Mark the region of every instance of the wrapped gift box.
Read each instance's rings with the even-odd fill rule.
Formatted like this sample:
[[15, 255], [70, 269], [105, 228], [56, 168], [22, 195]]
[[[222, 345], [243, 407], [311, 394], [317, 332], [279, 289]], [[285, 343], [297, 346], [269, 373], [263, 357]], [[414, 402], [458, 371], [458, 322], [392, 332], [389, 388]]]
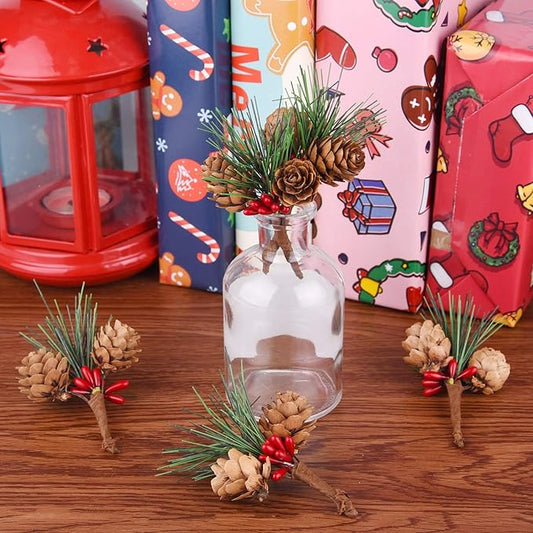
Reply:
[[376, 234], [385, 234], [389, 232], [396, 210], [396, 206], [382, 180], [360, 180], [356, 178], [349, 185], [348, 190], [338, 193], [338, 197], [345, 205], [343, 211], [343, 215], [352, 221], [358, 233], [363, 234], [371, 233]]
[[[342, 213], [346, 208], [339, 194], [339, 188], [321, 187], [322, 205], [316, 218], [317, 234], [314, 242], [337, 260], [345, 281], [346, 297], [404, 310], [416, 310], [420, 304], [423, 290], [430, 221], [430, 188], [435, 160], [436, 114], [440, 79], [437, 68], [443, 40], [486, 4], [489, 0], [405, 0], [401, 1], [381, 0], [356, 1], [350, 0], [318, 0], [316, 18], [316, 66], [333, 87], [332, 93], [340, 97], [344, 109], [354, 103], [365, 102], [361, 110], [361, 118], [369, 114], [373, 99], [385, 112], [386, 123], [370, 122], [371, 134], [365, 146], [366, 164], [358, 179], [363, 180], [381, 180], [390, 196], [390, 221], [382, 225], [356, 224]], [[379, 285], [372, 296], [361, 290], [361, 279], [371, 279]], [[348, 191], [351, 187], [346, 184], [339, 186]], [[364, 276], [365, 272], [375, 279]]]
[[235, 245], [233, 221], [225, 210], [217, 209], [214, 203], [207, 198], [206, 184], [202, 179], [201, 165], [212, 149], [207, 142], [209, 134], [200, 128], [213, 119], [215, 107], [229, 115], [231, 104], [231, 80], [229, 18], [229, 0], [190, 2], [177, 2], [168, 0], [151, 0], [148, 4], [148, 32], [156, 172], [158, 184], [158, 201], [160, 268], [160, 281], [167, 284], [219, 291], [225, 270], [234, 255]]
[[[280, 100], [299, 75], [301, 69], [312, 68], [314, 48], [314, 0], [231, 0], [231, 14], [233, 106], [242, 111], [249, 107], [250, 101], [255, 101], [260, 118], [264, 122], [268, 115], [280, 105]], [[242, 250], [258, 243], [257, 226], [254, 218], [237, 213], [236, 220], [236, 241], [238, 249]]]
[[478, 317], [498, 307], [498, 319], [511, 326], [517, 322], [533, 295], [533, 9], [526, 10], [524, 0], [498, 0], [490, 5], [462, 29], [450, 36], [448, 40], [438, 167], [429, 258], [428, 287], [447, 304], [450, 293], [456, 296], [474, 295]]

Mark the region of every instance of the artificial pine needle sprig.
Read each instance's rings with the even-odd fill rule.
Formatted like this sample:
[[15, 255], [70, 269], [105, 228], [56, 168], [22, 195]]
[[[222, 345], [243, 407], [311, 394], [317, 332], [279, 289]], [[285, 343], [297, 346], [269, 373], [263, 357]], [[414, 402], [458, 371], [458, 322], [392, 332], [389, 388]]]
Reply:
[[[297, 138], [301, 144], [295, 148], [302, 153], [306, 153], [316, 139], [346, 137], [359, 144], [363, 144], [370, 132], [367, 126], [371, 123], [384, 124], [384, 112], [379, 106], [377, 101], [366, 101], [353, 104], [342, 112], [342, 101], [334, 87], [328, 80], [324, 80], [321, 74], [315, 70], [307, 71], [300, 68], [300, 75], [295, 82], [291, 82], [291, 89], [284, 100], [294, 111], [295, 117], [295, 122], [298, 126]], [[362, 110], [367, 110], [371, 112], [362, 119], [358, 118]]]
[[[335, 502], [338, 513], [353, 518], [358, 514], [350, 499], [344, 491], [335, 489], [319, 477], [300, 460], [299, 450], [304, 444], [302, 434], [307, 438], [313, 427], [306, 420], [312, 410], [305, 398], [293, 392], [278, 393], [274, 403], [263, 407], [264, 416], [257, 423], [245, 387], [243, 369], [237, 379], [230, 370], [228, 380], [221, 376], [225, 397], [213, 385], [213, 391], [206, 400], [194, 387], [194, 392], [202, 408], [203, 412], [185, 411], [202, 419], [201, 423], [174, 426], [188, 438], [182, 439], [180, 445], [162, 453], [176, 455], [160, 468], [160, 475], [179, 473], [189, 475], [196, 481], [211, 478], [211, 488], [220, 499], [234, 501], [251, 498], [263, 502], [269, 495], [269, 481], [279, 481], [285, 476], [305, 482]], [[290, 432], [282, 422], [290, 418]]]
[[485, 394], [491, 394], [502, 387], [510, 373], [510, 367], [502, 353], [491, 348], [480, 347], [504, 325], [493, 321], [496, 310], [485, 314], [480, 320], [476, 319], [476, 307], [471, 295], [463, 299], [449, 294], [447, 311], [439, 294], [435, 297], [428, 288], [424, 301], [427, 311], [421, 310], [423, 323], [418, 322], [406, 330], [407, 337], [401, 345], [408, 354], [403, 360], [407, 363], [416, 366], [424, 378], [422, 382], [424, 396], [432, 396], [446, 389], [449, 399], [454, 444], [458, 447], [465, 447], [461, 425], [461, 398], [464, 390], [476, 392], [481, 391]]
[[201, 128], [211, 135], [209, 142], [215, 150], [203, 163], [202, 172], [212, 199], [220, 207], [232, 212], [242, 211], [245, 215], [290, 214], [292, 207], [312, 202], [315, 198], [321, 183], [334, 186], [339, 182], [350, 181], [363, 169], [365, 162], [363, 144], [382, 124], [382, 112], [375, 102], [354, 104], [343, 112], [339, 94], [315, 72], [301, 69], [299, 77], [280, 100], [277, 108], [262, 122], [256, 101], [252, 100], [246, 110], [234, 109], [230, 120], [219, 109], [214, 112], [214, 120]]
[[488, 312], [480, 319], [476, 319], [476, 306], [471, 296], [465, 298], [464, 303], [460, 296], [456, 298], [449, 293], [448, 311], [445, 310], [440, 294], [435, 297], [429, 289], [423, 301], [427, 309], [427, 315], [423, 308], [420, 313], [424, 319], [431, 318], [435, 324], [439, 324], [442, 328], [446, 337], [450, 339], [452, 352], [457, 363], [457, 372], [464, 370], [473, 353], [504, 325], [493, 321], [497, 309]]
[[33, 281], [48, 313], [43, 324], [36, 325], [43, 337], [41, 340], [32, 335], [20, 332], [21, 336], [36, 349], [22, 359], [22, 365], [18, 368], [20, 390], [32, 400], [38, 402], [57, 401], [68, 401], [73, 395], [86, 402], [92, 410], [97, 420], [101, 432], [103, 449], [111, 453], [118, 453], [115, 441], [111, 436], [108, 424], [105, 400], [118, 404], [124, 403], [124, 397], [116, 393], [129, 385], [129, 380], [120, 380], [106, 387], [105, 382], [108, 372], [128, 367], [139, 359], [135, 356], [140, 350], [138, 346], [140, 337], [133, 329], [117, 320], [112, 324], [110, 318], [105, 326], [96, 331], [97, 313], [97, 304], [93, 304], [92, 295], [84, 294], [85, 284], [83, 284], [75, 299], [73, 311], [67, 305], [64, 313], [55, 299], [52, 309], [36, 281]]

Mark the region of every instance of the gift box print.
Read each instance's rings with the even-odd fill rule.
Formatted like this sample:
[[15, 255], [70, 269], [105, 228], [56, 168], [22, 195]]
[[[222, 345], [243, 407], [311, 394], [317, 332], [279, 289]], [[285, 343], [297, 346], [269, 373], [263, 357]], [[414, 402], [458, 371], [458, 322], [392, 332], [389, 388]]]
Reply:
[[[252, 101], [256, 102], [258, 112], [262, 122], [280, 105], [280, 100], [300, 74], [300, 69], [312, 68], [314, 51], [314, 0], [231, 0], [231, 13], [233, 106], [241, 111], [247, 109]], [[257, 225], [255, 219], [237, 212], [236, 217], [236, 243], [239, 251], [258, 243]]]
[[233, 218], [224, 210], [219, 210], [207, 197], [207, 186], [203, 180], [201, 165], [212, 149], [208, 143], [209, 134], [201, 128], [213, 119], [215, 107], [228, 115], [231, 105], [230, 41], [229, 30], [229, 0], [183, 2], [160, 0], [151, 0], [148, 4], [148, 34], [151, 78], [152, 109], [158, 190], [158, 205], [160, 256], [160, 283], [220, 292], [225, 269], [234, 256], [235, 244]]
[[[316, 67], [332, 85], [344, 108], [365, 100], [361, 110], [361, 119], [370, 114], [373, 100], [384, 110], [384, 122], [370, 121], [366, 124], [370, 134], [365, 144], [366, 166], [357, 177], [361, 182], [380, 181], [388, 194], [384, 211], [377, 211], [379, 204], [372, 205], [367, 195], [362, 197], [358, 206], [352, 201], [349, 186], [343, 193], [350, 204], [341, 203], [337, 191], [321, 186], [322, 205], [316, 217], [316, 243], [337, 260], [346, 283], [346, 297], [379, 305], [405, 310], [415, 310], [422, 302], [429, 231], [432, 181], [437, 153], [436, 139], [437, 111], [441, 78], [438, 67], [443, 40], [487, 4], [490, 0], [394, 0], [355, 1], [351, 0], [317, 0]], [[377, 290], [361, 290], [360, 280]]]
[[476, 301], [478, 317], [497, 308], [497, 319], [510, 326], [515, 325], [533, 296], [533, 229], [532, 204], [533, 180], [533, 10], [524, 10], [521, 0], [497, 0], [463, 29], [456, 32], [448, 38], [444, 94], [443, 119], [440, 135], [440, 162], [437, 174], [429, 262], [428, 287], [447, 304], [449, 294], [462, 297], [473, 295]]
[[344, 203], [343, 215], [349, 219], [354, 225], [359, 234], [384, 234], [388, 233], [392, 224], [396, 208], [393, 200], [384, 184], [382, 180], [360, 180], [355, 178], [349, 185], [347, 190], [338, 194], [338, 198]]

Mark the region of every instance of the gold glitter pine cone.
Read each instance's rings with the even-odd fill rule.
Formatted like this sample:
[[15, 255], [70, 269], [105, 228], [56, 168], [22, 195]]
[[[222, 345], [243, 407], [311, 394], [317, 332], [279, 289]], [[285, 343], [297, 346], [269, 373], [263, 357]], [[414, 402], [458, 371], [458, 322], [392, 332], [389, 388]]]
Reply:
[[402, 347], [409, 354], [403, 358], [406, 363], [415, 366], [422, 373], [429, 371], [438, 371], [447, 365], [452, 358], [450, 354], [451, 346], [451, 342], [445, 335], [440, 325], [435, 325], [430, 319], [423, 322], [417, 322], [405, 330], [407, 337], [402, 343]]
[[219, 496], [220, 500], [229, 500], [234, 501], [251, 498], [255, 498], [260, 501], [264, 501], [268, 494], [268, 486], [267, 481], [270, 476], [271, 468], [269, 459], [263, 464], [256, 458], [251, 455], [246, 455], [234, 448], [228, 451], [228, 459], [224, 458], [219, 458], [216, 463], [211, 466], [211, 469], [215, 475], [211, 480], [211, 486], [214, 493]]
[[[202, 165], [203, 174], [205, 178], [216, 178], [217, 182], [211, 182], [206, 180], [208, 193], [211, 193], [210, 199], [216, 202], [217, 206], [233, 213], [241, 211], [246, 207], [246, 203], [250, 197], [254, 196], [253, 192], [250, 188], [242, 187], [237, 184], [239, 177], [236, 173], [234, 167], [225, 159], [218, 154], [213, 154], [208, 157]], [[223, 180], [222, 182], [217, 180]]]
[[350, 181], [361, 172], [365, 165], [365, 156], [363, 151], [357, 142], [340, 137], [336, 138], [328, 137], [322, 140], [317, 140], [312, 143], [308, 150], [307, 157], [316, 167], [322, 182], [332, 186], [336, 186], [337, 182]]
[[288, 161], [275, 172], [275, 178], [272, 183], [272, 193], [280, 200], [283, 205], [290, 207], [294, 205], [310, 202], [315, 198], [320, 182], [320, 178], [313, 163], [307, 160], [303, 160], [295, 158]]
[[501, 352], [492, 348], [485, 347], [474, 352], [469, 361], [468, 366], [476, 366], [478, 370], [471, 380], [474, 392], [480, 391], [484, 394], [489, 395], [501, 389], [508, 378], [510, 374], [510, 366], [507, 362], [504, 354]]
[[126, 324], [122, 323], [116, 319], [112, 325], [109, 323], [101, 327], [99, 331], [95, 336], [93, 349], [91, 356], [98, 367], [105, 371], [114, 371], [128, 368], [139, 361], [137, 355], [141, 351], [140, 346], [140, 335], [132, 328]]
[[310, 422], [306, 422], [312, 413], [312, 406], [309, 405], [306, 398], [295, 392], [289, 391], [283, 393], [277, 392], [275, 400], [262, 407], [263, 415], [258, 422], [261, 431], [266, 439], [270, 438], [273, 434], [283, 438], [288, 436], [292, 436], [297, 450], [305, 445], [311, 432], [317, 426]]
[[59, 353], [48, 352], [45, 348], [41, 348], [36, 351], [32, 351], [22, 359], [21, 364], [17, 369], [20, 376], [19, 380], [20, 390], [23, 393], [30, 399], [37, 402], [60, 401], [65, 401], [69, 399], [71, 395], [66, 391], [70, 382], [69, 375], [69, 366], [67, 358]]

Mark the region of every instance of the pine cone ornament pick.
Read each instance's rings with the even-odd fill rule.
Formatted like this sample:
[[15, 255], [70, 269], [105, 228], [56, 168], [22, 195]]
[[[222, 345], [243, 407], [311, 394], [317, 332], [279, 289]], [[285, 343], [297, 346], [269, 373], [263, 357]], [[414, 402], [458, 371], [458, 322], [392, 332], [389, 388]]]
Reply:
[[310, 161], [316, 166], [322, 182], [329, 185], [336, 186], [337, 182], [346, 181], [350, 181], [364, 168], [365, 162], [365, 158], [364, 153], [359, 144], [354, 141], [340, 137], [334, 138], [328, 137], [324, 139], [315, 141], [310, 146], [307, 155]]
[[30, 399], [37, 402], [60, 401], [65, 401], [69, 399], [71, 395], [66, 391], [69, 384], [69, 367], [68, 360], [60, 354], [48, 351], [44, 348], [41, 348], [36, 351], [32, 351], [21, 360], [22, 365], [18, 367], [20, 391], [25, 394]]
[[140, 335], [132, 328], [126, 324], [121, 323], [118, 319], [112, 325], [109, 323], [101, 327], [95, 337], [93, 350], [91, 356], [95, 363], [104, 371], [114, 371], [124, 369], [130, 367], [139, 360], [137, 354], [142, 351], [139, 347], [140, 341]]
[[504, 354], [501, 352], [492, 348], [486, 347], [478, 350], [473, 354], [469, 361], [469, 366], [473, 366], [477, 367], [477, 373], [472, 378], [472, 384], [475, 391], [480, 391], [488, 396], [501, 389], [508, 378], [510, 374], [510, 366], [507, 362]]
[[287, 162], [275, 172], [275, 178], [272, 184], [272, 191], [274, 195], [278, 197], [283, 205], [291, 207], [295, 205], [312, 201], [316, 195], [320, 181], [319, 176], [315, 167], [310, 161], [295, 158]]
[[450, 340], [446, 337], [440, 324], [435, 325], [430, 319], [423, 322], [418, 322], [406, 329], [407, 338], [402, 342], [402, 346], [408, 355], [403, 358], [405, 362], [418, 368], [421, 373], [428, 371], [438, 371], [449, 363], [452, 358], [450, 354], [451, 346]]
[[234, 501], [251, 498], [255, 498], [261, 502], [265, 500], [268, 495], [268, 486], [267, 481], [270, 475], [270, 460], [263, 464], [256, 458], [251, 455], [246, 455], [234, 448], [228, 451], [228, 459], [224, 458], [219, 458], [216, 463], [210, 467], [215, 476], [211, 481], [211, 486], [214, 493], [218, 495], [221, 500], [229, 500]]
[[308, 403], [306, 398], [295, 392], [289, 391], [283, 393], [277, 392], [276, 399], [263, 407], [263, 415], [259, 421], [260, 430], [267, 439], [274, 435], [284, 438], [288, 436], [292, 436], [296, 449], [302, 448], [306, 443], [311, 431], [317, 426], [311, 422], [306, 422], [312, 413], [312, 408]]
[[207, 189], [211, 194], [210, 199], [216, 202], [217, 207], [226, 209], [229, 212], [238, 212], [244, 209], [248, 200], [255, 197], [253, 190], [240, 183], [240, 178], [236, 173], [232, 165], [225, 159], [218, 154], [211, 154], [204, 162], [202, 166], [202, 170], [207, 182]]

